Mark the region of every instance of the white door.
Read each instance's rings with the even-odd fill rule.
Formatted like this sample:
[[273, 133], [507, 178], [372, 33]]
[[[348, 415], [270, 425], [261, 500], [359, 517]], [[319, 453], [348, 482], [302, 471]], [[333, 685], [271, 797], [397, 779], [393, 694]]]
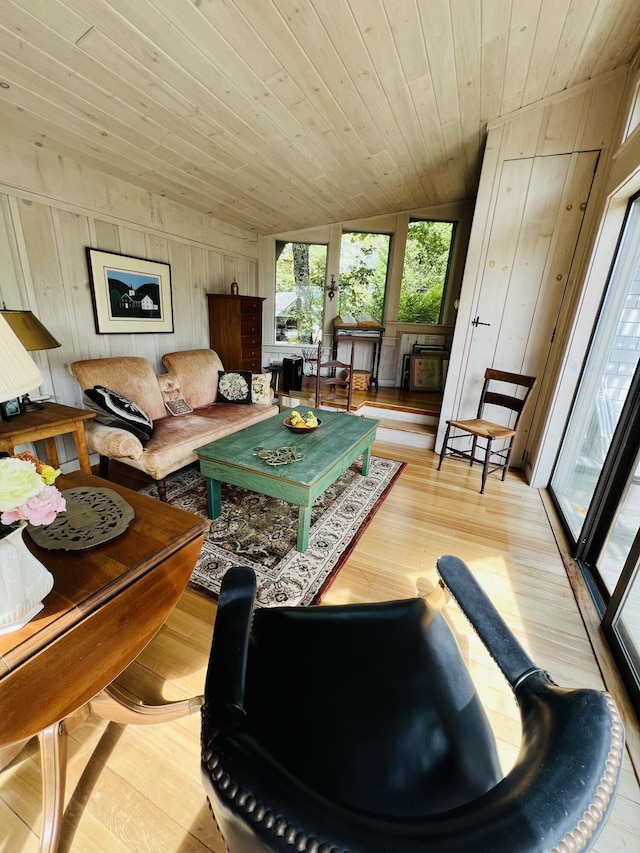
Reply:
[[486, 367], [537, 376], [538, 384], [523, 416], [511, 462], [514, 467], [521, 466], [525, 449], [536, 415], [536, 404], [542, 390], [555, 327], [567, 285], [598, 158], [598, 151], [504, 161], [502, 168], [485, 255], [481, 281], [475, 295], [471, 334], [467, 340], [461, 408], [458, 417], [474, 416]]

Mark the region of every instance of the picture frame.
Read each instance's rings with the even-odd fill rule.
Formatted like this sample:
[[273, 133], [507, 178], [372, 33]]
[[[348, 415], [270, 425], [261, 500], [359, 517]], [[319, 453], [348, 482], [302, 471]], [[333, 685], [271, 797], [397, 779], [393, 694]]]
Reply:
[[442, 352], [444, 349], [444, 345], [434, 344], [423, 344], [415, 343], [412, 347], [412, 354], [422, 354], [432, 352]]
[[19, 398], [13, 398], [0, 403], [0, 417], [4, 420], [8, 420], [9, 418], [21, 414], [21, 409]]
[[87, 254], [96, 329], [97, 334], [151, 334], [174, 333], [172, 304], [171, 269], [168, 263], [147, 260], [126, 255], [87, 248]]
[[443, 360], [441, 354], [411, 354], [409, 368], [409, 390], [441, 391], [443, 384]]

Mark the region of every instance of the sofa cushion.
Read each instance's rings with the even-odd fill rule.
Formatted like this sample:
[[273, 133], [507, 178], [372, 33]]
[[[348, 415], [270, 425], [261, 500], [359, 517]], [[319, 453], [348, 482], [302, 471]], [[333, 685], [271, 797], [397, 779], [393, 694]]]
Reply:
[[169, 413], [173, 416], [180, 416], [191, 413], [194, 411], [183, 398], [179, 398], [174, 400], [165, 401], [165, 405]]
[[216, 352], [210, 349], [180, 351], [166, 354], [162, 356], [162, 363], [165, 369], [174, 376], [180, 389], [180, 396], [184, 398], [194, 410], [210, 405], [216, 401], [218, 381], [218, 373], [224, 366]]
[[85, 401], [87, 407], [96, 413], [96, 420], [109, 426], [116, 426], [131, 432], [142, 441], [148, 441], [153, 434], [153, 422], [148, 414], [127, 397], [101, 385], [96, 385], [92, 388], [84, 388]]
[[197, 461], [195, 449], [258, 422], [278, 414], [278, 406], [252, 406], [221, 404], [213, 404], [178, 418], [166, 417], [155, 423], [154, 436], [145, 446], [143, 455], [133, 463], [135, 467], [139, 467], [155, 479], [162, 478], [170, 472]]
[[225, 403], [247, 404], [250, 405], [252, 401], [252, 375], [250, 371], [219, 371], [218, 376], [218, 385], [216, 402]]
[[251, 393], [251, 399], [253, 404], [264, 405], [270, 405], [272, 401], [271, 386], [271, 373], [264, 373], [260, 374], [252, 374]]
[[92, 388], [96, 385], [101, 385], [116, 391], [130, 399], [147, 414], [152, 421], [167, 416], [163, 398], [157, 380], [155, 370], [147, 359], [135, 356], [120, 356], [82, 360], [71, 363], [69, 370], [78, 382], [81, 389]]

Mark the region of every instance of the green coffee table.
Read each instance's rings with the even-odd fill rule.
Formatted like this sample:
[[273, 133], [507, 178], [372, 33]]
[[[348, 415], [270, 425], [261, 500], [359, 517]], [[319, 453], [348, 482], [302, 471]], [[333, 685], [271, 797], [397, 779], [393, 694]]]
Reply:
[[[206, 477], [209, 518], [216, 519], [221, 513], [221, 482], [231, 484], [292, 503], [299, 507], [297, 542], [297, 551], [305, 551], [308, 545], [312, 504], [359, 456], [363, 454], [362, 475], [366, 476], [369, 470], [372, 444], [375, 438], [378, 421], [373, 419], [314, 409], [315, 415], [323, 421], [320, 428], [303, 435], [291, 433], [283, 424], [286, 413], [258, 423], [196, 449], [201, 473]], [[295, 447], [305, 455], [303, 460], [281, 466], [271, 466], [257, 456], [258, 450], [274, 450], [284, 446]], [[300, 407], [301, 414], [308, 408]]]

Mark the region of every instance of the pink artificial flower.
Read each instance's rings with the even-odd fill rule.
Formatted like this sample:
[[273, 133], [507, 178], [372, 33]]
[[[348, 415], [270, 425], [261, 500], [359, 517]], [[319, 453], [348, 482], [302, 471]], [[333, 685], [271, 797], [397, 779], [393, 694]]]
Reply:
[[3, 512], [0, 518], [2, 524], [9, 525], [17, 521], [25, 520], [36, 526], [49, 524], [55, 519], [58, 512], [63, 512], [66, 508], [66, 501], [55, 486], [45, 485], [39, 492], [28, 499], [21, 507]]

